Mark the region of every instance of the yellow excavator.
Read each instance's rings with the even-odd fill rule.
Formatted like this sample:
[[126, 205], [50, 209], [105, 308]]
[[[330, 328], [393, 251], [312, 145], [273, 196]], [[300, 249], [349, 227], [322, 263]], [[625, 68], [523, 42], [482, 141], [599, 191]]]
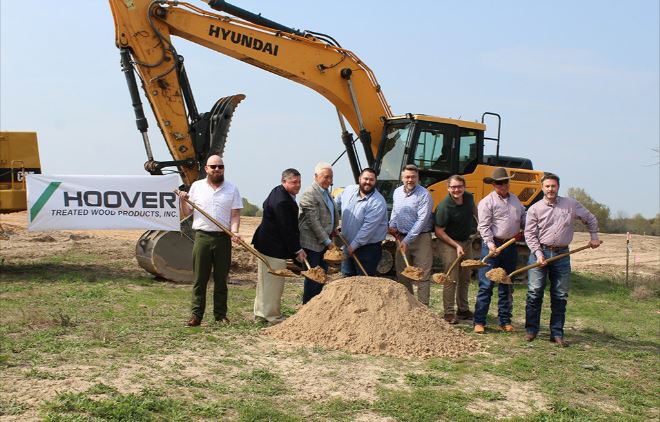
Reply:
[[[126, 77], [139, 131], [145, 146], [147, 158], [145, 169], [152, 174], [162, 174], [163, 169], [175, 167], [186, 186], [204, 176], [203, 163], [210, 154], [223, 154], [231, 119], [235, 109], [246, 96], [239, 94], [219, 99], [209, 112], [199, 113], [185, 69], [183, 57], [178, 54], [172, 39], [178, 37], [309, 87], [323, 96], [337, 108], [342, 140], [355, 180], [362, 169], [356, 145], [359, 139], [367, 165], [378, 172], [378, 188], [389, 202], [398, 184], [402, 167], [411, 162], [420, 168], [420, 181], [431, 193], [436, 204], [447, 195], [446, 180], [452, 173], [465, 175], [468, 190], [479, 200], [493, 189], [482, 182], [483, 178], [490, 175], [494, 167], [506, 167], [511, 177], [511, 189], [526, 206], [541, 198], [540, 182], [543, 172], [534, 170], [530, 159], [499, 156], [500, 115], [484, 112], [480, 123], [413, 113], [394, 115], [373, 72], [352, 52], [341, 47], [333, 37], [317, 32], [290, 28], [220, 0], [209, 0], [208, 5], [213, 11], [185, 2], [157, 0], [110, 0], [116, 31], [116, 44], [120, 51], [122, 69]], [[182, 233], [149, 231], [140, 238], [136, 249], [139, 265], [156, 275], [173, 280], [185, 280], [190, 278], [189, 254], [182, 248], [181, 239], [186, 236], [185, 228]], [[155, 161], [147, 133], [147, 125], [137, 84], [136, 73], [174, 160]], [[486, 119], [497, 123], [497, 136], [486, 136]], [[485, 142], [496, 142], [495, 155], [484, 155]], [[347, 128], [346, 121], [357, 135], [357, 141]]]
[[[41, 169], [36, 132], [15, 132], [1, 131], [0, 136], [0, 214], [9, 213], [27, 210], [26, 181], [25, 176], [30, 173], [41, 174]], [[0, 224], [0, 237], [4, 234]]]

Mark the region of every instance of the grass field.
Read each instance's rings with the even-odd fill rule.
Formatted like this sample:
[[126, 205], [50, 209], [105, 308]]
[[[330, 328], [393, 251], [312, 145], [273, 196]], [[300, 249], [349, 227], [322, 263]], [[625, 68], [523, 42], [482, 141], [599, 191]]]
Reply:
[[[546, 421], [591, 420], [657, 420], [660, 392], [658, 351], [660, 324], [657, 292], [646, 299], [633, 299], [630, 289], [606, 278], [583, 273], [573, 274], [565, 333], [572, 346], [563, 350], [547, 341], [548, 303], [544, 303], [543, 327], [538, 340], [528, 344], [523, 338], [524, 287], [515, 291], [514, 324], [518, 331], [511, 335], [489, 330], [483, 337], [470, 334], [484, 345], [488, 352], [456, 359], [401, 359], [360, 355], [278, 342], [260, 334], [261, 327], [250, 321], [255, 285], [246, 282], [230, 285], [230, 326], [206, 322], [199, 329], [182, 326], [189, 313], [190, 286], [158, 282], [147, 278], [127, 278], [109, 269], [108, 257], [91, 255], [83, 251], [29, 264], [3, 265], [0, 269], [0, 415], [2, 420], [92, 421], [186, 421], [190, 420], [291, 421], [359, 420], [364, 421], [476, 421], [492, 419]], [[291, 315], [300, 301], [302, 284], [295, 282], [286, 285], [284, 301], [285, 314]], [[437, 312], [441, 303], [441, 288], [432, 287], [432, 308]], [[465, 323], [456, 327], [471, 333], [471, 326]], [[473, 284], [470, 291], [471, 301], [476, 292]]]

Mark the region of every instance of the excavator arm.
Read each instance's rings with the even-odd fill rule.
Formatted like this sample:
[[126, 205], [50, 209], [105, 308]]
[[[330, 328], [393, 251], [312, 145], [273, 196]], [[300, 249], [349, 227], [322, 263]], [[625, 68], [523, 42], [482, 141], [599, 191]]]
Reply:
[[[336, 107], [340, 118], [344, 117], [359, 136], [369, 165], [373, 164], [383, 130], [383, 119], [391, 117], [392, 113], [371, 70], [353, 53], [340, 47], [331, 37], [293, 30], [263, 19], [255, 23], [207, 11], [185, 2], [151, 0], [110, 0], [116, 31], [116, 43], [122, 52], [122, 64], [131, 88], [130, 75], [133, 67], [141, 79], [144, 91], [154, 113], [174, 161], [166, 163], [179, 166], [185, 183], [189, 184], [198, 178], [202, 163], [213, 149], [217, 150], [224, 147], [225, 129], [215, 144], [202, 137], [198, 128], [208, 126], [197, 113], [183, 65], [183, 58], [178, 55], [172, 41], [172, 36], [179, 37], [304, 85], [320, 93]], [[234, 108], [244, 95], [225, 98], [226, 108], [215, 120], [225, 120], [227, 128]], [[146, 124], [137, 93], [134, 88], [131, 93], [139, 130], [146, 136]], [[223, 1], [211, 0], [209, 6], [234, 13], [246, 12]], [[149, 160], [146, 165], [150, 171], [157, 169], [145, 137], [145, 145]]]

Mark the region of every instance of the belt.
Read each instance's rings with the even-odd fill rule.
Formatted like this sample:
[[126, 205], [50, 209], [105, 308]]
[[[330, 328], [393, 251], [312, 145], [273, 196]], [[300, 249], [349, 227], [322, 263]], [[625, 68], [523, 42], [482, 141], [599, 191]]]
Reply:
[[568, 247], [568, 245], [564, 246], [553, 246], [549, 245], [541, 244], [541, 248], [544, 249], [546, 249], [552, 251], [556, 251], [569, 248]]
[[[408, 235], [408, 233], [399, 233], [399, 234], [400, 237], [404, 237]], [[420, 236], [421, 234], [432, 233], [432, 231], [424, 231], [426, 232], [422, 232], [421, 231]]]
[[227, 234], [225, 232], [221, 231], [212, 231], [196, 230], [199, 232], [209, 236], [218, 237], [227, 236]]

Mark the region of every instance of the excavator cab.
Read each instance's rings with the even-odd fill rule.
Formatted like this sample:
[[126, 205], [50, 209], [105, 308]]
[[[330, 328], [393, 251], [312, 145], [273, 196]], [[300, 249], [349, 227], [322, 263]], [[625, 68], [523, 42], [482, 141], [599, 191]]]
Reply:
[[483, 162], [485, 124], [423, 115], [408, 115], [387, 119], [375, 165], [378, 173], [378, 188], [390, 205], [394, 189], [400, 185], [400, 171], [406, 164], [415, 164], [419, 169], [420, 185], [429, 187], [445, 180], [453, 174], [466, 174], [474, 172], [478, 164]]

